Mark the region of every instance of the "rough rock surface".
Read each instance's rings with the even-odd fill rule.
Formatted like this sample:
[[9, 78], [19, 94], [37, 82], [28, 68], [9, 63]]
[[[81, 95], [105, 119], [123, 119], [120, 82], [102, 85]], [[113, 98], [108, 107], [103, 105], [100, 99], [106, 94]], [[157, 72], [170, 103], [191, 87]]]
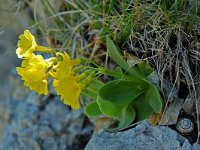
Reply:
[[185, 100], [183, 105], [183, 109], [186, 114], [188, 114], [188, 115], [192, 113], [194, 109], [194, 99], [193, 99], [191, 94], [189, 94]]
[[176, 132], [167, 127], [164, 126], [156, 127], [149, 126], [147, 122], [145, 121], [140, 124], [139, 124], [134, 128], [126, 131], [115, 133], [110, 133], [105, 131], [101, 131], [95, 134], [89, 142], [86, 147], [85, 150], [200, 150], [200, 145], [196, 144], [193, 145], [193, 146], [189, 143], [187, 139], [181, 136]]
[[7, 93], [10, 93], [9, 99], [1, 99], [0, 104], [0, 114], [2, 119], [5, 123], [5, 127], [3, 132], [3, 136], [0, 142], [0, 150], [83, 150], [90, 138], [93, 130], [93, 126], [88, 120], [83, 113], [83, 110], [72, 111], [70, 108], [63, 104], [59, 97], [55, 96], [52, 94], [48, 96], [42, 96], [30, 91], [22, 85], [19, 79], [14, 76], [9, 79], [11, 87], [7, 88]]
[[165, 112], [164, 113], [164, 114], [160, 122], [158, 123], [161, 125], [173, 125], [177, 123], [180, 112], [183, 106], [184, 100], [182, 99], [177, 99], [173, 100], [170, 104], [169, 102], [169, 105]]

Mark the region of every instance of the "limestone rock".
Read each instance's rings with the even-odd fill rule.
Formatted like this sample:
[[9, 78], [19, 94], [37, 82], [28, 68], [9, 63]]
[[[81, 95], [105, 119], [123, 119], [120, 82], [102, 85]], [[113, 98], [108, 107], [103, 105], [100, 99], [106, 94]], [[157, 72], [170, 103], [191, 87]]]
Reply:
[[0, 150], [12, 150], [16, 149], [25, 150], [43, 150], [41, 149], [50, 150], [82, 150], [85, 146], [91, 136], [93, 129], [93, 125], [88, 121], [83, 113], [83, 110], [73, 111], [67, 106], [56, 96], [44, 97], [46, 96], [39, 96], [31, 92], [27, 98], [23, 100], [11, 99], [4, 103], [3, 102], [4, 109], [9, 111], [4, 111], [4, 115], [6, 112], [9, 117], [9, 122], [6, 126], [2, 140], [0, 142]]
[[160, 122], [158, 123], [161, 125], [172, 125], [177, 123], [178, 117], [181, 110], [183, 106], [183, 101], [184, 103], [183, 99], [177, 99], [175, 100], [169, 104], [169, 105], [166, 109], [162, 117]]
[[164, 96], [164, 97], [167, 102], [171, 102], [178, 98], [178, 90], [170, 84], [170, 82], [164, 79], [163, 78], [163, 82], [161, 85], [161, 81], [159, 76], [155, 71], [153, 72], [148, 76], [148, 80], [156, 86], [158, 90], [159, 89], [162, 88], [162, 89]]
[[190, 114], [191, 114], [194, 108], [194, 100], [193, 100], [191, 95], [188, 95], [184, 102], [183, 107], [184, 112], [189, 115]]
[[[105, 131], [101, 131], [95, 134], [89, 142], [86, 147], [85, 150], [148, 150], [176, 150], [192, 150], [193, 147], [191, 145], [186, 138], [185, 138], [181, 136], [175, 131], [167, 127], [163, 126], [155, 127], [149, 126], [149, 124], [145, 121], [136, 126], [135, 128], [126, 131], [115, 133], [110, 133]], [[196, 146], [196, 149], [200, 148], [199, 146]]]

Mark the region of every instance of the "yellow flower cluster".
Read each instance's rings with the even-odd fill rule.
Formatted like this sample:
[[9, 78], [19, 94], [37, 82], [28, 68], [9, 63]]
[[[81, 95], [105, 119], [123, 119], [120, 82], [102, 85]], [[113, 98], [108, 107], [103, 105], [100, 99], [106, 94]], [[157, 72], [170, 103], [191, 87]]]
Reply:
[[[80, 95], [81, 91], [84, 87], [84, 84], [80, 82], [85, 76], [84, 74], [80, 75], [75, 75], [74, 68], [75, 66], [80, 64], [80, 59], [71, 59], [69, 55], [66, 53], [55, 52], [54, 50], [41, 46], [37, 44], [33, 35], [27, 30], [25, 30], [24, 33], [19, 36], [18, 47], [16, 51], [18, 58], [23, 58], [22, 62], [21, 67], [16, 67], [18, 73], [24, 81], [24, 85], [28, 87], [32, 90], [40, 94], [48, 94], [48, 78], [53, 76], [53, 86], [57, 94], [59, 95], [66, 105], [70, 105], [74, 109], [78, 109], [80, 106], [78, 99]], [[48, 52], [56, 53], [56, 57], [52, 57], [48, 59], [44, 59], [41, 55], [37, 55], [33, 52], [37, 51]]]
[[43, 58], [41, 55], [35, 55], [33, 53], [29, 59], [24, 59], [22, 62], [22, 67], [18, 67], [16, 68], [18, 73], [22, 78], [23, 81], [24, 79], [24, 85], [29, 87], [30, 89], [39, 93], [40, 94], [45, 94], [45, 96], [48, 92], [47, 85], [47, 76], [46, 71], [47, 73], [48, 64]]
[[80, 81], [80, 76], [75, 76], [74, 74], [73, 67], [79, 64], [80, 62], [80, 60], [78, 59], [72, 60], [67, 53], [58, 53], [56, 54], [61, 56], [63, 60], [58, 62], [54, 67], [54, 68], [51, 73], [51, 74], [54, 78], [53, 82], [53, 86], [55, 89], [58, 95], [60, 95], [66, 105], [70, 105], [73, 109], [77, 109], [81, 106], [80, 105], [77, 99], [78, 99], [82, 89], [84, 88], [84, 85], [78, 81]]

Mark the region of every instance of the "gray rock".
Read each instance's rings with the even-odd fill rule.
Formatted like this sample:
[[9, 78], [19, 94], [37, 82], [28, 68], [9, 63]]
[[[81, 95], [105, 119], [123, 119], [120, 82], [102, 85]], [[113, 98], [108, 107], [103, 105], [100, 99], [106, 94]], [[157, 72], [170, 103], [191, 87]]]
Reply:
[[[83, 110], [72, 111], [57, 97], [46, 97], [38, 96], [32, 93], [27, 97], [32, 99], [30, 104], [30, 101], [13, 99], [9, 100], [5, 103], [3, 103], [4, 109], [10, 111], [5, 111], [9, 117], [9, 124], [7, 124], [4, 131], [4, 135], [0, 144], [0, 149], [13, 150], [39, 150], [43, 149], [54, 150], [66, 150], [83, 149], [86, 143], [88, 142], [93, 129], [93, 125], [89, 123], [85, 124], [85, 117], [83, 114]], [[83, 141], [81, 138], [76, 138], [83, 135], [84, 139], [84, 143], [79, 142], [80, 140]], [[38, 102], [34, 103], [34, 98]], [[85, 142], [85, 137], [89, 137]]]
[[184, 110], [186, 114], [191, 114], [194, 108], [194, 101], [191, 95], [188, 95], [184, 102], [183, 106], [183, 110]]
[[26, 139], [27, 141], [29, 136], [30, 138], [33, 134], [33, 130], [30, 128], [23, 128], [19, 130], [18, 130], [16, 134], [18, 134], [16, 135], [22, 138], [24, 137], [25, 141]]
[[40, 126], [38, 131], [38, 135], [41, 139], [45, 139], [44, 140], [54, 136], [54, 132], [53, 131], [50, 127], [46, 126]]
[[158, 88], [160, 88], [160, 78], [158, 74], [154, 71], [148, 76], [148, 80], [152, 81], [150, 82], [152, 83]]
[[87, 145], [85, 149], [86, 150], [148, 150], [180, 150], [190, 150], [193, 148], [190, 144], [187, 139], [181, 136], [176, 132], [167, 127], [164, 126], [154, 127], [148, 125], [147, 121], [145, 121], [140, 124], [139, 124], [134, 128], [126, 131], [115, 133], [110, 133], [105, 131], [101, 131], [93, 135], [93, 136]]
[[[30, 92], [28, 88], [23, 85], [21, 81], [17, 78], [13, 76], [11, 76], [9, 77], [10, 87], [11, 87], [10, 90], [11, 90], [10, 92], [12, 95], [12, 99], [18, 100], [22, 100], [26, 99], [29, 94], [29, 92]], [[14, 88], [17, 87], [19, 88]]]
[[161, 125], [172, 125], [177, 123], [178, 117], [181, 110], [182, 109], [184, 100], [182, 99], [177, 99], [175, 100], [169, 104], [169, 105], [166, 109], [162, 117], [160, 122], [158, 123]]
[[163, 90], [166, 102], [167, 101], [168, 102], [172, 102], [177, 99], [178, 99], [178, 90], [169, 83], [170, 82], [164, 79], [163, 84]]
[[[31, 91], [27, 96], [27, 92], [22, 88], [19, 89], [19, 91], [15, 92], [19, 85], [23, 86], [21, 82], [17, 76], [13, 75], [10, 79], [8, 83], [10, 84], [7, 88], [7, 95], [9, 95], [13, 92], [17, 94], [14, 95], [3, 97], [7, 99], [0, 101], [0, 119], [3, 120], [0, 127], [2, 135], [0, 143], [0, 150], [27, 150], [40, 150], [44, 149], [53, 150], [72, 150], [76, 149], [79, 150], [83, 149], [91, 136], [94, 126], [89, 122], [85, 123], [86, 118], [81, 109], [77, 111], [73, 111], [61, 101], [59, 97], [51, 95], [43, 96], [37, 94]], [[80, 139], [79, 136], [84, 137], [84, 140]], [[8, 90], [11, 85], [12, 88]], [[0, 87], [1, 90], [1, 84]]]
[[170, 82], [166, 80], [164, 79], [163, 78], [163, 83], [161, 83], [161, 80], [158, 74], [155, 71], [153, 72], [148, 76], [148, 80], [152, 81], [150, 82], [152, 83], [158, 88], [156, 89], [160, 89], [158, 90], [162, 89], [164, 95], [164, 99], [168, 102], [172, 102], [174, 100], [178, 98], [178, 90], [169, 83]]
[[197, 92], [197, 101], [198, 113], [200, 116], [200, 87], [196, 90]]
[[41, 107], [45, 106], [49, 98], [48, 99], [49, 95], [43, 96], [45, 95], [40, 95], [35, 92], [31, 91], [29, 91], [29, 95], [28, 95], [26, 100], [27, 102], [28, 103], [36, 106]]
[[9, 99], [9, 95], [10, 97], [8, 90], [9, 89], [8, 85], [3, 85], [1, 86], [0, 87], [0, 98], [1, 100], [5, 100]]
[[194, 143], [196, 144], [193, 144], [192, 150], [200, 150], [200, 144]]

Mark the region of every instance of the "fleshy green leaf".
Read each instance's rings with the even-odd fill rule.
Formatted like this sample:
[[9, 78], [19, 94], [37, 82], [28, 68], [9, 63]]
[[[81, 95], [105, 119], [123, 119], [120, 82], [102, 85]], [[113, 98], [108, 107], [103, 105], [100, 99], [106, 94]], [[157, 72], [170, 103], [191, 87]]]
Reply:
[[86, 96], [88, 96], [92, 98], [96, 99], [96, 98], [98, 95], [98, 93], [89, 89], [85, 88], [85, 89], [81, 91], [83, 92], [80, 92]]
[[122, 58], [120, 53], [119, 51], [113, 42], [108, 36], [106, 39], [106, 43], [109, 56], [123, 69], [128, 72], [133, 76], [136, 78], [141, 78], [139, 73], [131, 67], [130, 68], [126, 61]]
[[92, 80], [88, 86], [83, 90], [82, 89], [82, 94], [86, 95], [92, 98], [96, 99], [98, 95], [98, 92], [99, 88], [103, 86], [105, 84], [98, 80]]
[[93, 79], [90, 83], [88, 87], [88, 88], [97, 90], [98, 89], [102, 86], [104, 85], [104, 83], [96, 79]]
[[132, 102], [132, 106], [135, 108], [137, 116], [137, 120], [143, 120], [149, 118], [149, 116], [153, 114], [154, 113], [160, 113], [162, 110], [162, 100], [158, 91], [154, 85], [150, 85], [148, 89], [143, 94], [138, 97]]
[[124, 69], [127, 70], [129, 67], [126, 61], [123, 59], [122, 58], [120, 53], [112, 41], [108, 36], [106, 39], [106, 43], [108, 51], [109, 56], [120, 66]]
[[88, 117], [95, 117], [102, 114], [98, 105], [97, 102], [93, 102], [89, 104], [88, 104], [85, 109], [85, 111]]
[[153, 112], [160, 113], [162, 110], [162, 99], [158, 91], [154, 85], [153, 85], [148, 89], [147, 93], [147, 97], [150, 99], [148, 100], [150, 107], [155, 111]]
[[153, 71], [153, 70], [150, 65], [146, 62], [141, 62], [137, 64], [132, 67], [132, 69], [140, 75], [140, 78], [147, 78]]
[[145, 91], [145, 93], [136, 98], [132, 103], [133, 108], [136, 110], [136, 115], [137, 121], [139, 121], [149, 118], [150, 115], [154, 113], [153, 109], [150, 107], [148, 101], [149, 97], [147, 97], [147, 93]]
[[119, 66], [117, 66], [114, 70], [114, 72], [117, 72], [123, 74], [122, 68]]
[[117, 127], [113, 129], [110, 129], [108, 130], [112, 132], [122, 130], [130, 125], [134, 120], [136, 116], [136, 113], [133, 107], [129, 105], [129, 106], [123, 108], [123, 109], [120, 115], [120, 120], [118, 121], [120, 121], [118, 126]]
[[115, 104], [122, 105], [126, 105], [128, 104], [138, 96], [144, 92], [144, 87], [143, 87], [138, 83], [132, 82], [134, 81], [120, 80], [114, 80], [116, 81], [111, 81], [103, 86], [99, 89], [99, 96], [105, 100], [109, 101]]
[[109, 101], [105, 100], [99, 96], [97, 98], [97, 103], [99, 106], [101, 112], [107, 116], [111, 117], [118, 118], [124, 106], [117, 105]]
[[149, 76], [153, 71], [153, 70], [149, 64], [145, 62], [140, 62], [142, 63], [138, 64], [138, 67], [140, 71], [140, 74], [146, 78], [148, 77], [146, 76]]
[[113, 42], [109, 37], [107, 37], [106, 42], [107, 47], [109, 56], [123, 69], [133, 76], [135, 78], [141, 79], [142, 77], [146, 77], [145, 78], [152, 72], [152, 68], [150, 67], [148, 63], [144, 62], [140, 63], [139, 64], [132, 67], [133, 66], [129, 66], [127, 62], [122, 58], [120, 53], [119, 51]]

